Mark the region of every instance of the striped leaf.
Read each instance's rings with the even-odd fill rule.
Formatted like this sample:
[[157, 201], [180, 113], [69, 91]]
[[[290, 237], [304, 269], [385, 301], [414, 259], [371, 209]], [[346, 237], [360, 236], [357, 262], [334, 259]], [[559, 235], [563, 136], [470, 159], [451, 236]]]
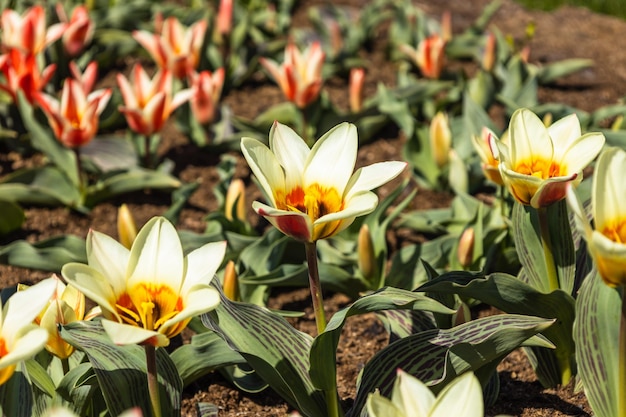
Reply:
[[570, 368], [575, 369], [574, 357], [575, 347], [572, 335], [572, 328], [575, 316], [574, 299], [563, 291], [559, 290], [546, 294], [537, 290], [513, 276], [497, 273], [481, 278], [466, 272], [449, 272], [420, 287], [419, 290], [432, 293], [437, 292], [457, 294], [462, 297], [476, 299], [495, 307], [507, 313], [541, 317], [549, 319], [556, 319], [556, 324], [542, 332], [557, 348], [546, 350], [542, 348], [531, 347], [525, 350], [531, 354], [532, 359], [536, 358], [535, 369], [538, 377], [544, 386], [553, 386], [561, 381], [561, 372], [559, 362], [559, 357], [570, 362]]
[[221, 302], [216, 309], [202, 316], [202, 321], [207, 327], [220, 335], [229, 345], [234, 350], [243, 356], [256, 372], [263, 379], [284, 399], [304, 416], [319, 416], [326, 414], [326, 403], [323, 395], [313, 384], [309, 376], [309, 353], [313, 339], [308, 335], [295, 329], [282, 317], [266, 308], [251, 304], [234, 302], [225, 297], [220, 288], [216, 286], [220, 292]]
[[387, 287], [365, 296], [355, 301], [352, 305], [337, 312], [330, 320], [324, 332], [317, 336], [311, 349], [311, 366], [310, 375], [317, 388], [324, 390], [335, 388], [336, 372], [336, 352], [342, 329], [346, 319], [351, 316], [372, 312], [387, 310], [409, 310], [428, 311], [446, 314], [453, 314], [455, 310], [450, 309], [423, 294], [391, 287]]
[[[149, 415], [151, 411], [147, 386], [145, 350], [138, 345], [118, 346], [113, 344], [104, 331], [99, 321], [90, 322], [80, 321], [71, 323], [62, 327], [61, 334], [62, 338], [86, 354], [93, 369], [111, 415], [118, 415], [130, 408], [138, 406], [142, 408], [144, 415]], [[162, 410], [165, 416], [179, 416], [181, 399], [182, 383], [174, 364], [164, 349], [157, 349], [157, 368]]]
[[[57, 391], [61, 397], [65, 399], [75, 413], [81, 416], [88, 416], [88, 409], [102, 410], [106, 407], [99, 388], [97, 379], [95, 375], [94, 370], [89, 362], [84, 362], [73, 368], [66, 374], [57, 387]], [[100, 407], [95, 404], [102, 404]]]
[[383, 396], [390, 397], [397, 368], [402, 369], [430, 386], [436, 394], [458, 375], [470, 370], [488, 379], [498, 362], [511, 351], [524, 344], [533, 344], [546, 347], [551, 346], [545, 339], [533, 336], [550, 326], [554, 321], [535, 317], [515, 315], [496, 315], [469, 322], [450, 329], [439, 329], [429, 330], [406, 337], [391, 344], [376, 354], [365, 366], [362, 373], [355, 402], [347, 417], [359, 416], [369, 394], [378, 389]]
[[31, 417], [33, 414], [33, 396], [32, 389], [25, 372], [25, 367], [22, 363], [17, 366], [15, 371], [8, 381], [0, 386], [0, 416], [23, 417]]
[[577, 345], [576, 356], [578, 364], [578, 370], [589, 402], [596, 416], [601, 417], [614, 417], [618, 415], [619, 397], [625, 395], [626, 388], [619, 385], [618, 365], [619, 357], [619, 336], [620, 310], [622, 302], [618, 290], [606, 286], [595, 269], [588, 276], [582, 284], [576, 303], [576, 311], [577, 317], [574, 327], [574, 339]]

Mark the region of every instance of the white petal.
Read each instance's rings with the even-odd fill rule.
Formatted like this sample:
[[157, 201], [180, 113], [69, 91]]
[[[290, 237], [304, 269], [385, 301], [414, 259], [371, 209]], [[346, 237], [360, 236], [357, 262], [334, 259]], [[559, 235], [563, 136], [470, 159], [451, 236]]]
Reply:
[[318, 224], [331, 221], [349, 218], [352, 218], [371, 213], [376, 207], [378, 203], [378, 198], [375, 193], [368, 191], [363, 191], [359, 193], [351, 196], [350, 200], [346, 200], [346, 204], [345, 209], [338, 212], [328, 214], [321, 217], [314, 222], [314, 224]]
[[510, 155], [512, 163], [515, 164], [520, 161], [527, 160], [543, 159], [548, 161], [552, 160], [553, 154], [553, 144], [546, 128], [540, 119], [531, 111], [527, 109], [520, 109], [515, 111], [512, 116], [509, 128], [510, 136]]
[[169, 343], [169, 339], [164, 335], [158, 332], [138, 327], [102, 319], [102, 325], [107, 334], [115, 344], [120, 345], [142, 344], [148, 341], [156, 341], [156, 343], [148, 343], [157, 346], [167, 346]]
[[9, 352], [0, 358], [0, 369], [16, 364], [21, 361], [29, 359], [42, 350], [48, 340], [49, 334], [45, 329], [32, 325], [21, 335], [17, 339], [12, 341]]
[[307, 160], [304, 176], [304, 186], [306, 187], [315, 183], [336, 188], [339, 194], [343, 195], [347, 184], [353, 172], [356, 161], [358, 146], [358, 139], [356, 127], [348, 123], [342, 123], [329, 131], [316, 142], [311, 151]]
[[[394, 404], [388, 399], [377, 392], [369, 395], [366, 404], [368, 415], [371, 417], [408, 417], [399, 407]], [[416, 415], [412, 415], [409, 417], [420, 417], [422, 416]]]
[[310, 152], [309, 148], [303, 139], [294, 131], [288, 126], [275, 122], [271, 129], [269, 137], [269, 145], [280, 165], [284, 168], [285, 186], [288, 190], [296, 186], [301, 185], [301, 179], [304, 173], [306, 160]]
[[117, 241], [109, 236], [95, 231], [90, 231], [87, 238], [87, 254], [89, 266], [101, 272], [107, 279], [116, 294], [124, 292], [126, 288], [126, 275], [130, 253], [127, 248], [122, 245]]
[[19, 291], [13, 294], [8, 300], [5, 307], [5, 314], [1, 330], [2, 334], [2, 338], [6, 339], [7, 343], [11, 344], [25, 326], [30, 325], [48, 304], [56, 289], [57, 284], [55, 278], [48, 278], [30, 287], [23, 291]]
[[625, 207], [626, 199], [626, 181], [624, 181], [624, 173], [626, 170], [626, 152], [616, 147], [610, 147], [601, 153], [596, 165], [593, 179], [591, 200], [593, 205], [593, 213], [596, 224], [596, 229], [600, 230], [603, 229], [607, 222], [614, 222], [626, 217]]
[[61, 272], [64, 279], [71, 285], [79, 290], [88, 298], [100, 306], [104, 310], [117, 317], [116, 309], [114, 305], [117, 299], [116, 294], [120, 294], [126, 291], [125, 287], [119, 289], [119, 293], [115, 293], [109, 280], [99, 271], [87, 265], [78, 263], [69, 263], [64, 265]]
[[[555, 147], [555, 161], [560, 162], [567, 167], [567, 173], [572, 173], [581, 171], [591, 163], [601, 151], [604, 145], [605, 139], [603, 133], [588, 133], [578, 138], [572, 142], [569, 148], [565, 148]], [[557, 149], [564, 152], [562, 156], [557, 156]]]
[[473, 374], [468, 372], [458, 377], [445, 387], [439, 395], [432, 407], [430, 417], [445, 417], [452, 416], [475, 417], [482, 417], [484, 409], [482, 394], [482, 389], [478, 380]]
[[407, 167], [407, 162], [389, 161], [377, 163], [358, 169], [351, 177], [346, 189], [345, 198], [346, 200], [350, 199], [353, 195], [362, 191], [367, 191], [372, 190], [388, 182], [399, 175]]
[[569, 187], [566, 194], [566, 199], [569, 206], [573, 213], [577, 229], [582, 232], [584, 237], [588, 240], [590, 238], [593, 231], [585, 213], [585, 211], [573, 187]]
[[575, 113], [573, 113], [555, 122], [547, 128], [550, 136], [555, 146], [555, 160], [558, 159], [556, 156], [560, 149], [566, 149], [581, 136], [581, 131], [579, 119]]
[[160, 330], [164, 332], [170, 327], [184, 320], [203, 314], [216, 308], [220, 302], [219, 294], [216, 289], [206, 286], [197, 286], [191, 289], [185, 301], [185, 305], [184, 309], [173, 317], [162, 324]]
[[274, 206], [276, 205], [273, 190], [285, 190], [285, 174], [276, 157], [264, 144], [257, 140], [252, 138], [244, 137], [241, 141], [241, 146], [242, 152], [250, 168], [257, 179], [266, 199]]
[[129, 263], [129, 278], [127, 284], [129, 288], [138, 282], [148, 282], [165, 284], [175, 291], [179, 291], [183, 283], [184, 260], [181, 242], [173, 225], [163, 217], [154, 217], [140, 231], [132, 245]]
[[416, 378], [403, 371], [399, 370], [392, 394], [392, 402], [404, 410], [406, 416], [425, 417], [429, 416], [429, 412], [435, 400], [435, 396], [427, 386]]
[[191, 287], [198, 284], [209, 284], [215, 275], [223, 260], [226, 250], [226, 241], [219, 241], [206, 244], [188, 254], [187, 259], [187, 269], [185, 279], [181, 290], [181, 294], [187, 294]]

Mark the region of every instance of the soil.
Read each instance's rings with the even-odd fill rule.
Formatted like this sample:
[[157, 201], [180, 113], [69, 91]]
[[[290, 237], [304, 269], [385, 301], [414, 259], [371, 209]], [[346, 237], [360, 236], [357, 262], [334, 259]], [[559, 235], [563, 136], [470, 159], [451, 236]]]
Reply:
[[[510, 0], [502, 0], [500, 8], [490, 22], [503, 33], [522, 40], [527, 24], [535, 24], [535, 35], [530, 44], [530, 61], [539, 64], [570, 58], [590, 58], [596, 63], [593, 67], [559, 80], [553, 84], [540, 88], [540, 101], [545, 102], [560, 102], [588, 111], [619, 102], [626, 87], [626, 52], [617, 42], [626, 35], [626, 21], [594, 13], [582, 8], [564, 7], [552, 12], [529, 11]], [[118, 207], [122, 203], [128, 204], [139, 226], [155, 215], [162, 214], [171, 204], [169, 195], [153, 191], [136, 193], [100, 204], [87, 214], [80, 214], [65, 208], [26, 207], [26, 223], [22, 229], [2, 238], [0, 245], [19, 239], [35, 242], [47, 237], [71, 233], [84, 238], [90, 228], [116, 236], [115, 225]], [[506, 414], [525, 417], [546, 416], [591, 416], [591, 410], [583, 394], [574, 392], [573, 385], [545, 391], [537, 381], [524, 354], [516, 350], [500, 364], [501, 392], [497, 405], [486, 410], [486, 415]], [[177, 175], [184, 181], [202, 180], [202, 185], [184, 208], [177, 228], [199, 232], [203, 231], [205, 224], [204, 218], [217, 204], [211, 188], [218, 180], [215, 164], [219, 158], [207, 151], [200, 151], [172, 126], [167, 127], [158, 153], [174, 161]], [[219, 406], [221, 416], [283, 416], [292, 411], [271, 389], [253, 396], [236, 390], [217, 373], [198, 380], [184, 390], [183, 415], [195, 416], [194, 403], [208, 402]], [[381, 323], [371, 314], [350, 319], [344, 329], [338, 350], [338, 385], [341, 398], [348, 406], [355, 393], [355, 382], [359, 370], [375, 352], [386, 345], [387, 337]], [[236, 114], [251, 118], [270, 105], [282, 102], [282, 95], [274, 84], [268, 81], [245, 84], [223, 98]], [[417, 2], [430, 16], [439, 17], [445, 9], [452, 11], [453, 33], [459, 33], [469, 26], [490, 1], [486, 0], [435, 0]], [[374, 93], [378, 83], [394, 86], [396, 69], [385, 57], [384, 36], [382, 32], [371, 50], [363, 52], [368, 62], [365, 92], [366, 96]], [[380, 160], [400, 159], [403, 137], [396, 129], [386, 129], [374, 141], [359, 150], [359, 165]], [[305, 310], [306, 316], [293, 322], [301, 330], [313, 332], [314, 327], [308, 292], [304, 288], [280, 291], [271, 298], [271, 307], [278, 308], [288, 304], [290, 310]], [[35, 282], [51, 274], [0, 264], [0, 288], [21, 282]], [[450, 195], [420, 190], [411, 209], [420, 209], [445, 206], [450, 202]], [[346, 80], [333, 78], [326, 82], [325, 88], [334, 103], [341, 108], [347, 108]], [[0, 157], [0, 175], [5, 175], [28, 162], [15, 153], [2, 153]], [[324, 293], [327, 311], [331, 314], [349, 303], [349, 299], [341, 294]], [[316, 0], [298, 2], [293, 25], [307, 25], [307, 7], [324, 2]], [[238, 168], [238, 176], [248, 179], [249, 173], [243, 161]], [[392, 236], [389, 242], [392, 250], [402, 243], [403, 237]], [[366, 0], [343, 0], [336, 3], [358, 6]], [[258, 192], [250, 185], [250, 198], [258, 197]]]

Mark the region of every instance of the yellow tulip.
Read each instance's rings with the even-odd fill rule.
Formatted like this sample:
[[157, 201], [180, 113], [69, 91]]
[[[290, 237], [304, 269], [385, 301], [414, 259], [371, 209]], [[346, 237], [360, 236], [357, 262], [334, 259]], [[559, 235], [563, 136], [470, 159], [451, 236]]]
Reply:
[[517, 201], [525, 205], [530, 205], [535, 208], [546, 207], [564, 198], [568, 187], [578, 185], [582, 180], [582, 171], [598, 154], [604, 145], [605, 139], [601, 133], [588, 133], [582, 136], [579, 120], [575, 114], [563, 118], [546, 128], [539, 117], [527, 109], [518, 109], [512, 116], [509, 128], [510, 146], [501, 141], [491, 140], [494, 157], [499, 161], [499, 168], [503, 181]]
[[437, 166], [441, 169], [449, 163], [450, 157], [451, 144], [452, 136], [448, 121], [447, 115], [439, 111], [432, 120], [429, 127], [429, 137], [432, 156]]

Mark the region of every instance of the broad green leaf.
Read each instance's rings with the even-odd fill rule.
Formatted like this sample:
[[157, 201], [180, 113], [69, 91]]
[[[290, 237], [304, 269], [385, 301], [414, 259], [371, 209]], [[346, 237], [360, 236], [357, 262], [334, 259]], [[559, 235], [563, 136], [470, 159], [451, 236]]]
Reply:
[[[84, 362], [73, 368], [66, 374], [57, 387], [57, 391], [61, 397], [65, 399], [67, 402], [78, 415], [87, 415], [87, 408], [92, 407], [97, 410], [106, 408], [104, 400], [101, 396], [102, 391], [99, 388], [98, 381], [93, 368], [89, 362]], [[100, 403], [100, 408], [94, 405]]]
[[222, 338], [215, 333], [211, 332], [204, 332], [193, 336], [190, 343], [181, 346], [171, 353], [170, 357], [176, 367], [185, 386], [210, 372], [225, 366], [246, 363], [244, 359], [227, 345]]
[[0, 216], [0, 236], [5, 235], [12, 231], [19, 229], [23, 223], [25, 219], [24, 210], [23, 212], [22, 208], [13, 202], [4, 200], [0, 200], [0, 213], [2, 213], [2, 216]]
[[429, 311], [409, 310], [384, 310], [379, 316], [389, 334], [389, 342], [426, 330], [437, 328], [433, 315]]
[[64, 264], [71, 262], [87, 263], [86, 256], [85, 240], [73, 235], [66, 235], [51, 238], [32, 244], [22, 240], [18, 240], [4, 246], [0, 246], [0, 262], [8, 265], [54, 272], [59, 272]]
[[[63, 326], [61, 330], [61, 337], [76, 348], [85, 352], [93, 368], [109, 410], [112, 415], [118, 415], [130, 408], [137, 406], [142, 408], [144, 415], [149, 415], [151, 409], [147, 385], [145, 352], [143, 348], [137, 345], [120, 346], [113, 344], [98, 321], [91, 322], [79, 321]], [[182, 390], [182, 383], [175, 366], [164, 349], [158, 348], [157, 353], [157, 369], [161, 401], [161, 407], [164, 415], [171, 416], [179, 416]]]
[[31, 417], [33, 414], [33, 393], [25, 371], [25, 367], [22, 363], [17, 366], [15, 371], [8, 381], [0, 386], [0, 415], [15, 417]]
[[524, 344], [537, 345], [547, 347], [552, 345], [544, 339], [533, 336], [552, 325], [553, 321], [534, 317], [514, 315], [497, 315], [479, 319], [445, 330], [435, 329], [422, 332], [398, 340], [377, 353], [366, 365], [363, 370], [354, 404], [347, 417], [358, 416], [365, 404], [368, 395], [378, 389], [383, 396], [389, 397], [391, 393], [396, 369], [400, 368], [427, 384], [436, 394], [458, 375], [471, 370], [479, 376], [483, 368], [487, 368], [484, 383], [500, 360], [508, 353]]
[[573, 59], [567, 59], [547, 64], [538, 68], [537, 77], [540, 84], [547, 84], [573, 73], [586, 69], [594, 65], [594, 60], [575, 58]]
[[[538, 376], [542, 376], [542, 384], [549, 386], [561, 382], [561, 375], [562, 367], [568, 367], [575, 370], [574, 359], [575, 346], [572, 336], [572, 328], [575, 316], [574, 305], [574, 299], [563, 291], [557, 290], [547, 294], [537, 290], [513, 276], [505, 274], [492, 274], [483, 278], [478, 278], [467, 272], [451, 272], [442, 275], [432, 281], [421, 286], [418, 290], [431, 293], [438, 292], [456, 294], [462, 297], [476, 299], [495, 307], [507, 313], [541, 317], [549, 319], [556, 319], [556, 324], [543, 331], [543, 335], [556, 345], [556, 349], [547, 352], [539, 353], [544, 360], [540, 365]], [[558, 371], [550, 373], [550, 369]]]
[[453, 314], [455, 311], [422, 294], [391, 287], [387, 287], [356, 300], [353, 304], [335, 313], [328, 323], [325, 331], [316, 337], [311, 350], [311, 367], [310, 372], [311, 378], [316, 387], [323, 390], [331, 389], [335, 386], [336, 374], [336, 351], [342, 329], [346, 319], [351, 316], [376, 311], [401, 309], [438, 312], [444, 314]]
[[576, 354], [578, 365], [578, 371], [583, 383], [585, 393], [594, 412], [599, 417], [618, 417], [619, 401], [624, 395], [626, 388], [619, 385], [619, 337], [622, 301], [619, 291], [605, 285], [598, 273], [594, 270], [588, 276], [581, 287], [579, 295], [576, 301], [576, 320], [574, 324], [574, 339], [577, 345]]
[[99, 202], [118, 195], [134, 191], [146, 189], [156, 189], [170, 191], [175, 189], [181, 186], [181, 182], [174, 177], [164, 172], [151, 170], [140, 168], [129, 170], [111, 175], [89, 187], [87, 191], [86, 205], [90, 207]]
[[44, 368], [34, 359], [31, 359], [24, 362], [26, 372], [30, 380], [36, 386], [47, 395], [52, 398], [56, 396], [56, 389], [55, 385], [53, 381]]
[[35, 204], [56, 206], [63, 205], [72, 207], [79, 206], [81, 197], [77, 187], [56, 167], [50, 166], [18, 170], [4, 177], [0, 183], [0, 199], [25, 204]]
[[220, 305], [214, 310], [201, 316], [202, 322], [210, 329], [217, 333], [237, 352], [243, 356], [254, 370], [286, 401], [306, 417], [322, 416], [326, 414], [326, 403], [323, 395], [313, 384], [309, 376], [309, 353], [312, 342], [311, 336], [297, 330], [282, 317], [266, 308], [246, 303], [233, 302], [226, 298], [219, 288], [221, 300]]

